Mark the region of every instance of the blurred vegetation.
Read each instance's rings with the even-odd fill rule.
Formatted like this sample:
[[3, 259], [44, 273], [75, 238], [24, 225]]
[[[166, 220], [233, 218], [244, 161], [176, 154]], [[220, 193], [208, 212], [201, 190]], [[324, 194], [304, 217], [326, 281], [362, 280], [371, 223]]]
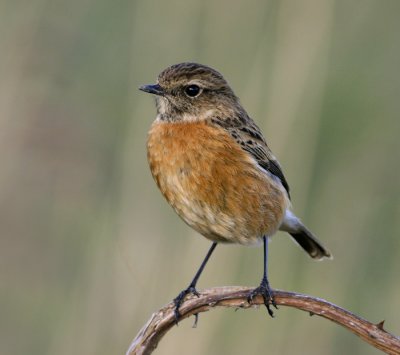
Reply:
[[[331, 250], [336, 259], [319, 263], [313, 262], [281, 232], [274, 238], [270, 248], [271, 286], [326, 298], [372, 321], [386, 320], [386, 328], [400, 335], [400, 140], [400, 73], [400, 2], [371, 0], [238, 1], [72, 0], [3, 0], [0, 4], [0, 157], [1, 294], [0, 349], [1, 354], [122, 354], [151, 313], [170, 300], [188, 284], [210, 244], [183, 224], [162, 198], [149, 173], [145, 149], [146, 133], [156, 113], [152, 100], [137, 90], [138, 85], [154, 82], [158, 72], [170, 64], [190, 60], [214, 66], [227, 77], [246, 108], [262, 128], [275, 154], [279, 157], [292, 190], [295, 211]], [[238, 354], [372, 354], [379, 353], [339, 326], [298, 311], [281, 308], [272, 321], [264, 309], [249, 311], [220, 310], [201, 315], [197, 330], [187, 320], [168, 334], [156, 354], [161, 354]], [[217, 285], [258, 285], [262, 270], [262, 249], [231, 246], [218, 247], [199, 283], [199, 288]]]

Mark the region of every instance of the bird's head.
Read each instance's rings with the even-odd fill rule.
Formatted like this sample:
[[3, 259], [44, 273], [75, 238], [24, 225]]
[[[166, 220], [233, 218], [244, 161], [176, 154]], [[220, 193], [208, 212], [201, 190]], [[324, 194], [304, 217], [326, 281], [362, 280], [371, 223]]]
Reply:
[[207, 66], [195, 63], [187, 63], [174, 64], [160, 73], [156, 84], [150, 85], [144, 85], [139, 88], [141, 90], [155, 95], [158, 114], [159, 119], [169, 121], [195, 121], [205, 119], [214, 116], [223, 116], [231, 114], [240, 106], [237, 98], [228, 84], [221, 74], [217, 71]]

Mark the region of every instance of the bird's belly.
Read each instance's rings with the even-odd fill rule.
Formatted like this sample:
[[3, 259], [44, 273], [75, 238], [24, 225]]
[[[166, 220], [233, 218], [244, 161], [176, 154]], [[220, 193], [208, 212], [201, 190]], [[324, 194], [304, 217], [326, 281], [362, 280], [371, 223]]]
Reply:
[[228, 134], [218, 129], [202, 123], [178, 124], [157, 123], [153, 126], [149, 134], [148, 147], [148, 158], [152, 174], [163, 195], [181, 218], [190, 226], [207, 238], [214, 241], [247, 244], [254, 244], [264, 235], [272, 235], [278, 228], [283, 218], [288, 202], [283, 187], [257, 166], [254, 160], [234, 142]]

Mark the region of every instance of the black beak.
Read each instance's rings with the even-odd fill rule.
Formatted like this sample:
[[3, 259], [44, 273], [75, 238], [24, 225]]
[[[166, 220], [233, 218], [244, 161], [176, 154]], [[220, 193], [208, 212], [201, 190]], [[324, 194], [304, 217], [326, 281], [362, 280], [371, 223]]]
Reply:
[[139, 90], [152, 94], [162, 96], [164, 95], [164, 91], [162, 87], [158, 84], [155, 84], [151, 85], [144, 85], [139, 87]]

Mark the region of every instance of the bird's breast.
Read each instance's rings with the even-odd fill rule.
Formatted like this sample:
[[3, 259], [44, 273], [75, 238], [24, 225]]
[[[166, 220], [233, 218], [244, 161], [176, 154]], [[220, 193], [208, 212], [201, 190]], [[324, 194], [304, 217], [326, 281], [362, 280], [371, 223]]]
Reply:
[[204, 122], [177, 122], [171, 123], [155, 121], [150, 130], [147, 143], [149, 164], [153, 176], [162, 193], [181, 218], [189, 225], [206, 237], [214, 241], [253, 244], [264, 235], [272, 235], [278, 228], [283, 218], [288, 202], [283, 187], [258, 166], [254, 159], [238, 145], [224, 129], [212, 126]]

